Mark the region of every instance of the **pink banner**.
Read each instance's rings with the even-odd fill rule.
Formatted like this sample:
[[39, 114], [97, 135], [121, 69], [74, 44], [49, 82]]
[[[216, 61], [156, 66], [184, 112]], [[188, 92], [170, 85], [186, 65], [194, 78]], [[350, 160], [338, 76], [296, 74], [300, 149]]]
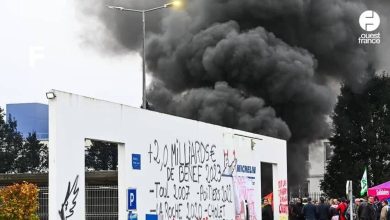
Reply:
[[390, 198], [390, 181], [383, 183], [379, 185], [372, 187], [368, 189], [368, 195], [371, 196], [377, 196], [381, 201]]
[[381, 202], [382, 201], [390, 198], [390, 189], [369, 189], [368, 191], [368, 195], [371, 196], [375, 196], [373, 197], [377, 196]]
[[287, 180], [282, 180], [278, 181], [279, 201], [280, 199], [279, 212], [280, 216], [279, 219], [282, 220], [287, 220], [289, 211], [288, 210], [288, 203], [287, 184]]
[[[249, 215], [249, 219], [252, 220], [257, 220], [256, 214], [255, 199], [254, 184], [255, 186], [254, 180], [247, 177], [233, 177], [233, 180], [235, 196], [236, 220], [241, 220], [245, 219], [245, 213]], [[246, 206], [247, 204], [248, 208], [249, 213], [246, 213]]]

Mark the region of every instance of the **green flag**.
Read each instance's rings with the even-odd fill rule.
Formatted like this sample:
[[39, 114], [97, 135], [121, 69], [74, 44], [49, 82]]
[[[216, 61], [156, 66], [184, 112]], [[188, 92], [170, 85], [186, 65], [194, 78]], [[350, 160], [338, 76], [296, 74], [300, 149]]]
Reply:
[[365, 168], [361, 181], [361, 189], [360, 193], [362, 197], [364, 195], [366, 194], [368, 189], [367, 180], [367, 168]]

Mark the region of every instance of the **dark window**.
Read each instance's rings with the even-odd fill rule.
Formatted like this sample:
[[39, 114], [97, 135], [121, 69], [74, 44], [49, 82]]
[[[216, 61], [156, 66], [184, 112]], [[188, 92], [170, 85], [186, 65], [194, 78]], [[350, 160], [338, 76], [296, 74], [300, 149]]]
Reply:
[[331, 142], [324, 142], [325, 148], [325, 150], [326, 160], [330, 160], [333, 155], [333, 153], [334, 147], [329, 143]]
[[303, 151], [305, 158], [306, 161], [309, 161], [310, 145], [306, 145], [308, 146], [304, 148], [304, 153]]

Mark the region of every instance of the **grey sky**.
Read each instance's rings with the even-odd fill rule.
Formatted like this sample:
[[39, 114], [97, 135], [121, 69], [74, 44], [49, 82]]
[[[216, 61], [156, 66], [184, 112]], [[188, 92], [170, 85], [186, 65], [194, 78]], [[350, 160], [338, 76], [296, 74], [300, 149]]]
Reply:
[[122, 103], [138, 107], [141, 103], [141, 69], [140, 58], [134, 54], [126, 56], [105, 56], [90, 47], [83, 45], [81, 36], [82, 24], [76, 16], [73, 0], [1, 0], [0, 26], [2, 29], [0, 37], [0, 105], [3, 109], [7, 103], [30, 102], [37, 102], [46, 103], [45, 92], [51, 89], [57, 89]]

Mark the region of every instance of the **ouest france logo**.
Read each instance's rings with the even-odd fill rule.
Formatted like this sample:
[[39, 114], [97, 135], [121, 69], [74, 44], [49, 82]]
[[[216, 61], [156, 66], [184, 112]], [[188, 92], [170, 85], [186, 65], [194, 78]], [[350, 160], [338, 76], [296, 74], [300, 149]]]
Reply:
[[359, 44], [380, 44], [381, 39], [380, 32], [374, 33], [373, 32], [378, 29], [378, 28], [380, 24], [380, 16], [375, 11], [371, 10], [365, 10], [360, 16], [359, 21], [360, 27], [367, 33], [362, 33], [358, 39]]

